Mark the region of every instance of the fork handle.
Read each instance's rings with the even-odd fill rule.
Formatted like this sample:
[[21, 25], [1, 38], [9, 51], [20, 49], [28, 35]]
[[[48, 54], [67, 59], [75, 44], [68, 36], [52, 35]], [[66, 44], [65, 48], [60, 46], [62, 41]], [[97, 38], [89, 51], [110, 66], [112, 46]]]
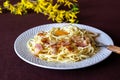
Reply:
[[108, 49], [116, 53], [120, 54], [120, 47], [112, 45], [108, 45], [110, 46], [107, 46], [107, 50]]

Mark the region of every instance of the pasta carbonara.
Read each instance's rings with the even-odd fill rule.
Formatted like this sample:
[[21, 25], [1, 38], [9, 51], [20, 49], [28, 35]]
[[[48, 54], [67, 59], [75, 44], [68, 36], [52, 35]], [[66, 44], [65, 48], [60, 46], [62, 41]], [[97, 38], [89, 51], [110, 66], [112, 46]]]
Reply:
[[96, 43], [95, 39], [97, 36], [97, 34], [91, 32], [84, 29], [81, 29], [75, 26], [69, 25], [70, 26], [66, 26], [59, 28], [61, 27], [53, 27], [50, 31], [46, 32], [43, 31], [38, 33], [34, 36], [35, 37], [31, 39], [27, 42], [27, 46], [29, 50], [30, 50], [32, 54], [38, 57], [43, 60], [55, 62], [75, 62], [80, 61], [84, 59], [88, 58], [95, 54], [98, 50], [99, 49], [96, 45]]

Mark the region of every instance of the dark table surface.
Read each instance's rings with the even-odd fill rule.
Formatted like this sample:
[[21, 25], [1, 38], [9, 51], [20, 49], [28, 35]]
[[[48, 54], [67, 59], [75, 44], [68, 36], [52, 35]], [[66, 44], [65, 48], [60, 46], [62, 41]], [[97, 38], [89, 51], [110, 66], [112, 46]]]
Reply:
[[[47, 20], [48, 17], [41, 14], [31, 13], [26, 15], [20, 16], [15, 15], [11, 14], [8, 12], [9, 13], [0, 14], [0, 80], [120, 80], [120, 55], [113, 53], [106, 59], [103, 61], [97, 64], [90, 67], [85, 68], [81, 69], [70, 70], [64, 71], [66, 70], [54, 70], [46, 69], [34, 66], [27, 63], [20, 59], [16, 54], [14, 50], [14, 42], [17, 37], [23, 32], [30, 28], [40, 25], [51, 23], [54, 23], [50, 20]], [[115, 45], [120, 46], [120, 0], [79, 0], [80, 9], [81, 13], [78, 16], [79, 20], [79, 24], [84, 24], [96, 27], [97, 28], [102, 30], [108, 34], [113, 40], [115, 44]], [[0, 0], [0, 4], [1, 3], [6, 0]], [[15, 0], [10, 0], [13, 1]]]

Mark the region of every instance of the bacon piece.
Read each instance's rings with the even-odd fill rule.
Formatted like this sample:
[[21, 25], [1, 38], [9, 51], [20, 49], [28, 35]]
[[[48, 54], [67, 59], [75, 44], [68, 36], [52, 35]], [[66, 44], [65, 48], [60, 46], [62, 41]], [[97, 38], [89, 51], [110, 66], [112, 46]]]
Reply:
[[52, 46], [51, 44], [52, 51], [53, 49], [52, 54], [56, 54], [58, 50], [57, 44], [53, 44]]
[[43, 38], [40, 40], [44, 43], [49, 44], [49, 39], [47, 38]]
[[62, 45], [65, 46], [70, 46], [70, 44], [71, 44], [69, 40], [67, 40], [63, 42]]
[[[62, 46], [66, 47], [69, 51], [72, 51], [73, 50], [73, 46], [72, 48], [70, 40], [62, 40], [64, 41], [60, 41], [59, 44], [60, 48]], [[58, 45], [58, 44], [57, 43], [57, 45]]]
[[87, 41], [82, 41], [84, 42], [76, 42], [76, 46], [80, 47], [84, 47], [88, 45], [86, 42]]
[[34, 54], [36, 55], [37, 54], [42, 50], [43, 50], [43, 48], [41, 44], [37, 44], [36, 43], [35, 48]]
[[73, 51], [74, 48], [71, 46], [66, 46], [66, 47], [69, 51]]
[[76, 35], [71, 38], [71, 39], [73, 42], [77, 42], [81, 41], [81, 37]]
[[46, 32], [40, 32], [36, 35], [41, 36], [45, 36], [46, 34]]
[[71, 38], [71, 39], [75, 44], [77, 47], [84, 47], [88, 45], [89, 43], [89, 38], [88, 37], [84, 37], [82, 38], [79, 36], [76, 35]]
[[68, 46], [72, 43], [68, 40], [60, 40], [62, 41], [58, 41], [57, 44], [58, 47], [64, 46]]
[[36, 44], [35, 47], [36, 48], [40, 49], [38, 50], [43, 50], [43, 48], [41, 44]]

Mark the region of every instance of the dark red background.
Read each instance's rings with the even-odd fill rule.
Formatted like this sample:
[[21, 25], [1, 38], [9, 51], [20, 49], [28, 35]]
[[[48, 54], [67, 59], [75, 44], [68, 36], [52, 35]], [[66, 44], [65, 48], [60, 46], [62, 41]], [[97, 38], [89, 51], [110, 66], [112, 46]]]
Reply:
[[[47, 16], [45, 16], [42, 14], [31, 13], [26, 15], [21, 16], [17, 16], [13, 15], [8, 12], [7, 13], [1, 14], [0, 15], [0, 80], [120, 80], [120, 55], [113, 53], [105, 60], [93, 66], [81, 69], [71, 70], [65, 71], [55, 70], [51, 70], [38, 67], [31, 65], [27, 63], [22, 60], [15, 54], [14, 47], [14, 42], [17, 37], [24, 31], [28, 29], [36, 26], [45, 24], [49, 23], [53, 23], [51, 20], [47, 20]], [[78, 23], [93, 26], [104, 31], [105, 32], [109, 35], [110, 35], [113, 40], [115, 44], [115, 45], [120, 46], [120, 0], [77, 0], [79, 1], [80, 11], [81, 11], [79, 15], [78, 16], [80, 22]], [[4, 0], [0, 0], [0, 3], [1, 5]], [[14, 2], [14, 0], [11, 0], [11, 2]]]

